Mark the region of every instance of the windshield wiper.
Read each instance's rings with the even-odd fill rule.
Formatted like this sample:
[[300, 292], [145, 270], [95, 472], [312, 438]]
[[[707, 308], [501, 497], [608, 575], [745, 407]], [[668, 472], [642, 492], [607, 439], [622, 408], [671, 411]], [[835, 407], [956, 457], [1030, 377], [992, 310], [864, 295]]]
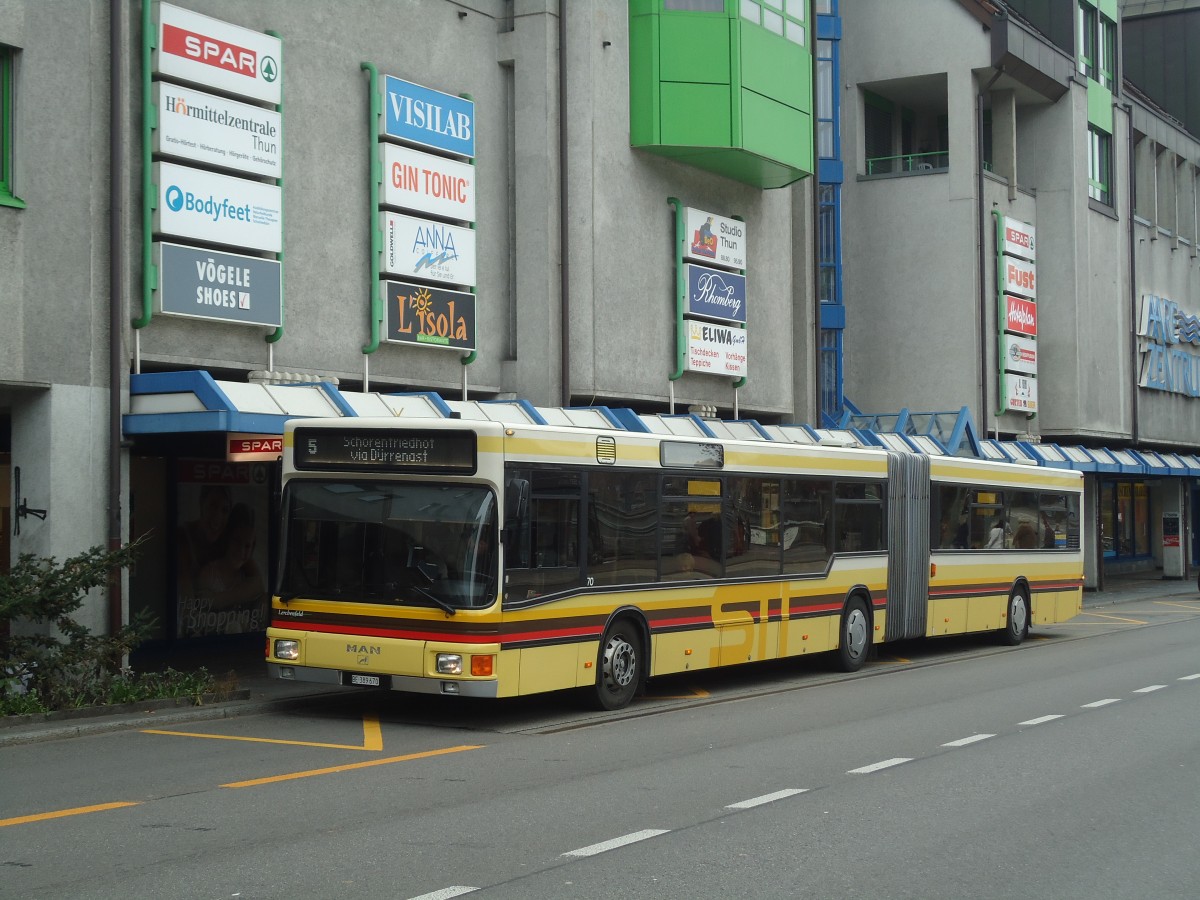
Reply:
[[437, 606], [449, 615], [452, 616], [456, 615], [457, 609], [431, 592], [423, 588], [414, 585], [410, 588], [423, 598], [428, 600]]

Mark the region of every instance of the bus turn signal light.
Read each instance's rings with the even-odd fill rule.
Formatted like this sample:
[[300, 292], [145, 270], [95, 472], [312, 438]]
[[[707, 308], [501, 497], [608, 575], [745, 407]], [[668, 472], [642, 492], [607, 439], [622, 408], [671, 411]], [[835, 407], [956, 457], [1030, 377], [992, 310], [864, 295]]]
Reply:
[[493, 655], [471, 656], [471, 672], [472, 676], [489, 676], [493, 675], [494, 661]]

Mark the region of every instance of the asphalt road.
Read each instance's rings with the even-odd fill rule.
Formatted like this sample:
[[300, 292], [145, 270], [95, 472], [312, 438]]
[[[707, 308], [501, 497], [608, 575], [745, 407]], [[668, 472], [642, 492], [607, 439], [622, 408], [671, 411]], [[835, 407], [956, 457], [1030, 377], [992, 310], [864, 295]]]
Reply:
[[504, 704], [452, 704], [368, 693], [313, 701], [268, 714], [0, 748], [0, 897], [360, 898], [489, 897], [1139, 898], [1200, 897], [1200, 634], [1200, 601], [1146, 602], [1097, 611], [1043, 632], [1020, 648], [999, 648], [978, 639], [889, 646], [876, 663], [855, 676], [829, 676], [811, 661], [656, 683], [653, 696], [619, 715], [584, 713], [562, 696]]

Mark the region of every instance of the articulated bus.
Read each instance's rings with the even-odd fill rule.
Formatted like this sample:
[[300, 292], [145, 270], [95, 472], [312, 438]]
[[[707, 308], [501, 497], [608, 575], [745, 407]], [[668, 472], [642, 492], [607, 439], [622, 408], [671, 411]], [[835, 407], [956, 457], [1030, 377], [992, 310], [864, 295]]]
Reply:
[[769, 441], [715, 440], [626, 431], [475, 420], [294, 420], [285, 431], [280, 566], [267, 637], [267, 663], [274, 678], [491, 699], [578, 688], [604, 710], [624, 707], [651, 677], [824, 652], [840, 670], [856, 671], [880, 642], [920, 637], [993, 631], [1004, 644], [1020, 644], [1031, 625], [1065, 622], [1082, 608], [1084, 517], [1081, 475], [1071, 471], [875, 449]]

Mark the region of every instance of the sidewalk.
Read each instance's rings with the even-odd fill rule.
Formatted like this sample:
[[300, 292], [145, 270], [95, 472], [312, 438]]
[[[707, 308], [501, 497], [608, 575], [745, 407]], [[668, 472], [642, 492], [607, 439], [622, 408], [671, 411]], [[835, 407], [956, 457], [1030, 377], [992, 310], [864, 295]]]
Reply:
[[[142, 669], [172, 668], [186, 670], [204, 667], [219, 680], [228, 680], [237, 687], [229, 698], [199, 706], [175, 706], [173, 701], [145, 701], [134, 710], [115, 713], [102, 709], [70, 711], [69, 718], [35, 719], [12, 723], [0, 722], [0, 747], [132, 729], [161, 727], [196, 721], [230, 718], [262, 712], [304, 699], [346, 692], [358, 692], [362, 689], [291, 682], [268, 678], [262, 654], [261, 636], [250, 642], [242, 641], [226, 645], [163, 651], [134, 661]], [[1105, 591], [1084, 591], [1083, 608], [1095, 608], [1164, 597], [1200, 598], [1195, 580], [1165, 580], [1151, 572], [1135, 576], [1108, 577]]]

